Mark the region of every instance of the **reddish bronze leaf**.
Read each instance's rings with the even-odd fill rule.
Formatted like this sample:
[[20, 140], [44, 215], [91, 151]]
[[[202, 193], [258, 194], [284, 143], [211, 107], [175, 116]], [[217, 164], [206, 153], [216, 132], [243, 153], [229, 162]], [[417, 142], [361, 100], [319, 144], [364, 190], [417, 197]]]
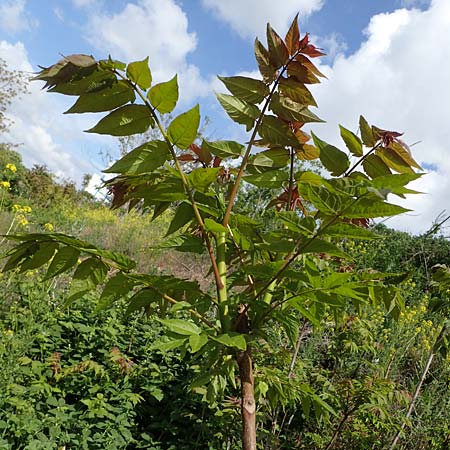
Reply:
[[321, 49], [320, 49], [311, 44], [310, 44], [306, 46], [302, 51], [303, 54], [307, 55], [312, 58], [316, 57], [325, 56], [326, 54], [319, 50], [323, 50]]
[[296, 55], [296, 60], [306, 67], [314, 74], [319, 77], [326, 78], [327, 78], [323, 73], [319, 71], [315, 65], [305, 56], [301, 54]]
[[297, 61], [293, 61], [288, 67], [288, 74], [293, 77], [298, 81], [305, 84], [311, 84], [320, 83], [320, 81], [314, 73], [301, 63]]
[[269, 23], [267, 26], [267, 33], [268, 51], [270, 63], [277, 69], [281, 67], [287, 63], [289, 59], [289, 52], [284, 42], [281, 38], [272, 28]]
[[297, 14], [294, 19], [286, 35], [285, 40], [286, 46], [290, 54], [294, 54], [299, 48], [300, 32], [299, 33], [298, 20], [298, 14]]

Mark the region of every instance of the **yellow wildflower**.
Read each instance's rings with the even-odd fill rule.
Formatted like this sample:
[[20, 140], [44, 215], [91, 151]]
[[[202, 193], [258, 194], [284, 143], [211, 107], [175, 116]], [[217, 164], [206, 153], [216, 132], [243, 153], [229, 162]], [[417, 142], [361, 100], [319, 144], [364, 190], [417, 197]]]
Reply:
[[49, 223], [45, 223], [44, 226], [44, 228], [48, 231], [53, 231], [54, 229], [54, 228], [53, 224]]
[[16, 164], [9, 163], [7, 165], [6, 163], [5, 169], [9, 170], [14, 173], [18, 170], [17, 169], [15, 165]]
[[18, 224], [23, 227], [27, 226], [29, 222], [28, 221], [24, 215], [20, 214], [17, 217]]
[[8, 181], [1, 181], [0, 183], [0, 187], [7, 189], [11, 188], [10, 187], [10, 182]]

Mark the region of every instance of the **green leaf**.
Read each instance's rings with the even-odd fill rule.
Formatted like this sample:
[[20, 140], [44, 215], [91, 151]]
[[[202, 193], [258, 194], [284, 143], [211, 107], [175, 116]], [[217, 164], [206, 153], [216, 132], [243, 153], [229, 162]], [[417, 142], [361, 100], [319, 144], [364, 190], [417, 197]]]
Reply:
[[354, 156], [359, 157], [363, 156], [362, 143], [358, 136], [357, 136], [352, 132], [339, 124], [340, 130], [340, 134], [346, 145], [349, 150]]
[[187, 178], [190, 186], [195, 189], [201, 192], [206, 192], [208, 188], [212, 183], [216, 181], [221, 168], [217, 167], [218, 168], [199, 168], [195, 169], [189, 174]]
[[185, 338], [181, 339], [171, 339], [167, 341], [158, 341], [151, 345], [149, 349], [158, 351], [162, 353], [168, 352], [175, 349], [180, 347], [186, 343], [187, 339], [188, 338]]
[[159, 319], [160, 322], [165, 326], [172, 332], [181, 335], [191, 336], [192, 335], [199, 335], [201, 332], [201, 328], [191, 322], [186, 320], [176, 319]]
[[92, 257], [85, 260], [81, 263], [79, 265], [75, 271], [72, 282], [70, 287], [69, 296], [66, 301], [66, 305], [70, 304], [75, 300], [81, 297], [86, 293], [93, 289], [104, 280], [108, 272], [109, 267], [99, 259], [94, 257]]
[[330, 191], [327, 187], [310, 184], [309, 182], [302, 182], [298, 184], [298, 189], [301, 196], [313, 204], [321, 212], [328, 215], [334, 215], [341, 211], [344, 205], [344, 202], [348, 200]]
[[202, 333], [203, 334], [193, 334], [189, 336], [189, 344], [191, 348], [191, 352], [194, 353], [198, 352], [208, 341], [208, 339], [207, 335]]
[[346, 238], [351, 239], [366, 240], [370, 240], [379, 239], [383, 236], [378, 235], [371, 231], [371, 230], [347, 223], [337, 223], [328, 227], [324, 230], [323, 234], [329, 236]]
[[178, 84], [177, 79], [177, 74], [171, 80], [157, 84], [150, 89], [147, 96], [152, 105], [156, 110], [162, 114], [169, 113], [174, 109], [177, 103], [179, 96]]
[[395, 174], [384, 176], [380, 176], [376, 178], [372, 181], [372, 185], [374, 188], [396, 194], [412, 193], [416, 192], [409, 189], [405, 188], [405, 185], [421, 177], [423, 175], [419, 173], [406, 173], [404, 174]]
[[269, 59], [272, 65], [277, 69], [281, 67], [288, 62], [289, 58], [289, 52], [284, 42], [281, 38], [273, 29], [268, 23], [267, 25], [267, 35], [268, 49]]
[[77, 75], [68, 82], [60, 83], [49, 89], [49, 92], [54, 92], [69, 95], [74, 95], [79, 96], [85, 94], [99, 91], [111, 87], [117, 83], [115, 75], [108, 70], [97, 69], [88, 73], [81, 73]]
[[258, 131], [263, 139], [271, 144], [286, 146], [291, 146], [295, 147], [299, 145], [297, 138], [286, 123], [274, 116], [265, 115], [260, 126]]
[[301, 104], [294, 101], [288, 97], [282, 97], [276, 94], [275, 93], [270, 104], [270, 109], [278, 116], [288, 121], [300, 122], [307, 123], [319, 123], [324, 121], [321, 119], [307, 108], [307, 106]]
[[279, 89], [282, 96], [288, 97], [294, 102], [303, 106], [318, 106], [314, 98], [311, 93], [306, 86], [302, 83], [293, 78], [281, 78], [279, 85]]
[[134, 287], [134, 282], [127, 277], [121, 272], [118, 272], [116, 275], [109, 279], [104, 288], [96, 308], [97, 310], [101, 310], [109, 308], [115, 301], [125, 296]]
[[126, 72], [129, 79], [138, 85], [141, 89], [146, 90], [151, 86], [152, 78], [151, 72], [148, 63], [149, 59], [148, 57], [143, 60], [134, 62], [128, 64]]
[[272, 168], [279, 168], [284, 167], [288, 164], [289, 160], [289, 152], [284, 148], [272, 148], [274, 149], [265, 150], [256, 154], [249, 159], [249, 163], [253, 166]]
[[234, 348], [245, 351], [247, 347], [247, 343], [244, 335], [239, 333], [229, 332], [231, 333], [226, 333], [216, 336], [211, 336], [211, 339], [220, 343], [228, 347]]
[[312, 217], [299, 217], [297, 213], [293, 211], [285, 211], [283, 212], [279, 212], [277, 215], [281, 220], [286, 228], [292, 231], [306, 235], [310, 236], [315, 232], [316, 224], [316, 220]]
[[389, 168], [380, 157], [374, 154], [370, 154], [364, 158], [362, 165], [365, 171], [370, 177], [375, 179], [378, 177], [382, 177], [387, 176], [391, 174], [391, 172]]
[[355, 202], [349, 207], [344, 210], [341, 216], [345, 218], [371, 218], [392, 216], [404, 213], [410, 211], [410, 210], [397, 205], [392, 204], [378, 200], [374, 200], [362, 198]]
[[368, 147], [372, 147], [374, 146], [376, 142], [372, 129], [364, 117], [361, 114], [359, 121], [359, 125], [361, 136], [361, 138], [364, 144]]
[[218, 223], [212, 219], [208, 218], [207, 217], [204, 221], [205, 226], [206, 230], [207, 230], [214, 233], [228, 233], [228, 229], [222, 225]]
[[376, 152], [376, 156], [380, 157], [385, 164], [390, 168], [400, 173], [412, 173], [414, 172], [409, 163], [408, 163], [395, 151], [390, 148], [379, 148]]
[[97, 112], [109, 111], [135, 100], [135, 96], [134, 92], [128, 84], [122, 81], [120, 81], [109, 87], [93, 93], [82, 94], [71, 108], [64, 113], [67, 114], [76, 113]]
[[38, 268], [45, 264], [52, 258], [59, 246], [58, 243], [52, 242], [44, 242], [39, 244], [37, 251], [33, 255], [33, 256], [22, 263], [21, 268], [21, 272], [28, 270], [33, 270]]
[[66, 247], [62, 247], [58, 250], [51, 263], [44, 278], [46, 280], [56, 276], [68, 270], [76, 264], [80, 254], [80, 252], [78, 249], [68, 246], [64, 246]]
[[247, 182], [261, 188], [274, 189], [278, 189], [282, 187], [288, 181], [289, 175], [286, 171], [273, 170], [269, 170], [264, 172], [252, 175], [247, 175], [242, 178]]
[[316, 316], [305, 306], [305, 297], [301, 296], [297, 296], [289, 300], [288, 303], [290, 305], [300, 312], [301, 315], [307, 319], [315, 326], [319, 326], [320, 322]]
[[242, 144], [234, 141], [217, 141], [211, 142], [204, 140], [202, 142], [202, 147], [214, 155], [218, 156], [223, 159], [230, 157], [235, 158], [243, 155], [245, 148]]
[[187, 198], [183, 184], [179, 178], [169, 177], [151, 186], [142, 185], [141, 189], [136, 191], [130, 195], [130, 198], [136, 198], [140, 199], [142, 198], [149, 204], [153, 205], [159, 202], [183, 200]]
[[305, 244], [300, 246], [302, 255], [304, 253], [324, 253], [328, 254], [332, 256], [336, 256], [341, 258], [348, 259], [350, 255], [348, 255], [335, 245], [329, 242], [321, 240], [316, 238]]
[[136, 311], [138, 311], [152, 303], [156, 302], [161, 299], [161, 296], [157, 294], [150, 289], [144, 288], [139, 291], [130, 298], [128, 306], [125, 314], [127, 316]]
[[167, 240], [155, 247], [161, 249], [168, 248], [172, 248], [178, 251], [182, 252], [199, 253], [199, 254], [203, 253], [205, 249], [204, 245], [203, 240], [197, 237], [188, 235], [181, 235]]
[[92, 128], [85, 132], [118, 136], [127, 136], [140, 133], [144, 133], [150, 126], [153, 126], [154, 122], [147, 107], [143, 105], [132, 104], [123, 106], [115, 110], [102, 119]]
[[[4, 256], [9, 256], [9, 258], [1, 271], [5, 272], [17, 268], [25, 259], [31, 257], [38, 247], [37, 243], [33, 241], [24, 242], [15, 247], [11, 250]], [[11, 236], [6, 236], [10, 239], [14, 237]]]
[[234, 121], [238, 123], [246, 126], [246, 130], [249, 131], [253, 127], [256, 120], [259, 116], [260, 112], [256, 106], [249, 103], [241, 100], [234, 96], [225, 94], [216, 94], [217, 99], [230, 117]]
[[176, 117], [170, 124], [167, 130], [168, 137], [172, 143], [181, 149], [187, 149], [193, 142], [197, 136], [200, 119], [199, 105], [197, 105], [190, 110]]
[[192, 207], [189, 203], [182, 202], [176, 209], [175, 214], [170, 224], [165, 236], [172, 234], [188, 223], [195, 218], [195, 215]]
[[320, 159], [326, 169], [330, 171], [332, 176], [339, 176], [343, 174], [348, 168], [350, 163], [348, 158], [346, 154], [337, 148], [323, 141], [316, 136], [311, 132], [314, 142], [314, 143], [320, 152]]
[[125, 255], [117, 252], [113, 252], [101, 249], [93, 249], [91, 250], [83, 250], [87, 253], [93, 255], [98, 256], [111, 262], [119, 268], [128, 271], [134, 269], [136, 266], [136, 262]]
[[105, 173], [117, 173], [129, 175], [137, 175], [152, 172], [160, 167], [171, 157], [166, 142], [157, 140], [146, 143], [136, 148], [117, 161], [109, 168], [103, 171]]
[[255, 55], [259, 69], [264, 81], [267, 83], [270, 83], [274, 81], [277, 75], [277, 71], [275, 67], [270, 63], [268, 50], [264, 46], [258, 39], [255, 39], [254, 50]]
[[222, 77], [218, 76], [218, 77], [232, 94], [241, 100], [254, 104], [260, 103], [269, 93], [269, 89], [267, 85], [260, 80], [242, 76], [226, 77]]

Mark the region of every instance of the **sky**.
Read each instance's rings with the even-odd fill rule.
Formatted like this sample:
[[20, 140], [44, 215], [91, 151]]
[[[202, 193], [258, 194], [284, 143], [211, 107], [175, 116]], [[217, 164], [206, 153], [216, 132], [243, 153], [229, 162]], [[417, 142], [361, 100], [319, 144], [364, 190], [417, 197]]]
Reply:
[[[340, 147], [345, 147], [339, 139], [338, 123], [356, 132], [360, 113], [371, 123], [385, 129], [404, 132], [403, 140], [412, 146], [413, 155], [428, 173], [410, 186], [424, 193], [395, 201], [413, 212], [385, 221], [388, 226], [416, 233], [425, 232], [442, 211], [450, 211], [450, 0], [113, 0], [0, 0], [0, 56], [12, 68], [32, 72], [55, 63], [63, 54], [86, 53], [101, 59], [111, 54], [114, 58], [129, 62], [149, 56], [154, 82], [166, 81], [179, 73], [180, 99], [176, 112], [181, 112], [200, 102], [202, 116], [210, 118], [206, 133], [212, 139], [246, 139], [242, 128], [227, 120], [215, 98], [214, 91], [225, 91], [216, 75], [257, 74], [252, 45], [256, 36], [265, 43], [265, 26], [268, 21], [283, 36], [295, 14], [299, 12], [301, 33], [309, 32], [313, 43], [328, 53], [320, 62], [320, 68], [329, 78], [313, 89], [319, 108], [316, 112], [327, 123], [314, 125], [314, 132], [321, 138]], [[17, 143], [26, 165], [45, 164], [59, 176], [80, 182], [85, 173], [94, 174], [97, 181], [108, 155], [118, 155], [117, 139], [82, 133], [98, 121], [98, 115], [62, 115], [72, 103], [70, 99], [43, 91], [40, 83], [32, 82], [29, 94], [15, 101], [8, 113], [15, 124], [2, 140]]]

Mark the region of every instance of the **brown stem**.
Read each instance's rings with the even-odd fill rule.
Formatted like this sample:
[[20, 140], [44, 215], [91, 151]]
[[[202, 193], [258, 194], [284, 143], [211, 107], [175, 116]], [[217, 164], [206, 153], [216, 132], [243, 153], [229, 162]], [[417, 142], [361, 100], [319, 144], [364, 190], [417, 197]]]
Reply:
[[350, 175], [356, 168], [359, 164], [360, 164], [370, 155], [378, 148], [381, 146], [381, 143], [379, 143], [376, 145], [358, 160], [344, 175], [344, 177], [346, 177]]
[[242, 450], [256, 450], [256, 404], [254, 396], [254, 381], [252, 359], [250, 346], [246, 350], [238, 353], [237, 357], [237, 361], [239, 368], [241, 384], [241, 406], [242, 428]]
[[350, 410], [345, 413], [340, 422], [338, 426], [334, 432], [332, 437], [325, 449], [326, 450], [330, 450], [334, 445], [334, 444], [342, 430], [346, 422], [353, 411], [351, 410]]

